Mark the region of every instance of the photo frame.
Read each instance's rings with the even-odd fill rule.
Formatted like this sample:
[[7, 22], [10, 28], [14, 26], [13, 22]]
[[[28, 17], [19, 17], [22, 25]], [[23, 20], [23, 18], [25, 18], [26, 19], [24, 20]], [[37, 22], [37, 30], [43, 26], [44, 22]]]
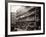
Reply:
[[18, 36], [31, 35], [36, 35], [45, 34], [45, 3], [41, 2], [33, 2], [19, 1], [6, 1], [5, 6], [5, 36]]

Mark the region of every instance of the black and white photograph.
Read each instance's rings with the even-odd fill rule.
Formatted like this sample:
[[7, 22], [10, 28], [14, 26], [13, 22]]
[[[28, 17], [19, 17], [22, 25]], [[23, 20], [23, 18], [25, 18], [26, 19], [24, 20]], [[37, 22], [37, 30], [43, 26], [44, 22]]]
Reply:
[[[41, 23], [40, 25], [41, 21], [41, 15], [40, 17], [41, 13], [41, 7], [28, 6], [13, 6], [12, 4], [11, 9], [11, 14], [10, 12], [11, 21], [11, 31], [26, 31], [37, 30], [41, 30]], [[16, 10], [16, 12], [13, 11]]]
[[43, 33], [43, 4], [38, 4], [26, 3], [18, 3], [14, 2], [16, 3], [10, 2], [8, 4], [8, 35], [12, 35], [23, 34], [30, 34], [39, 33]]

